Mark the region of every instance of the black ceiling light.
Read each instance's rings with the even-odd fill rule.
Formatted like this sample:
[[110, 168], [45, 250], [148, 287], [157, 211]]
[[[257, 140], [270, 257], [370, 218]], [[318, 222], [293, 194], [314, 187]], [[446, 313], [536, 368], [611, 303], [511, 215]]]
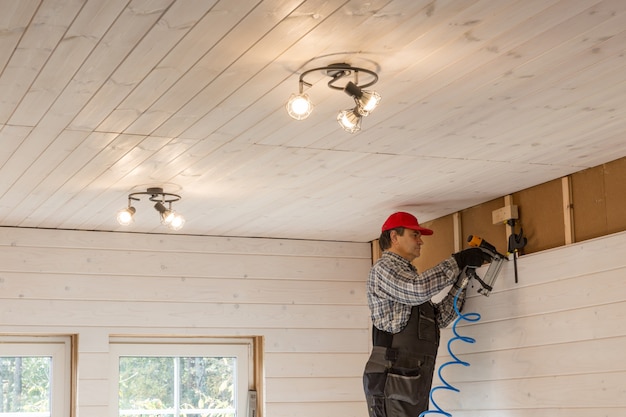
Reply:
[[[305, 81], [305, 77], [313, 72], [320, 71], [332, 79], [327, 83], [329, 88], [340, 90], [353, 97], [356, 104], [354, 108], [341, 111], [337, 117], [337, 121], [344, 130], [350, 133], [359, 132], [362, 118], [370, 114], [379, 104], [381, 97], [376, 91], [367, 91], [362, 89], [374, 85], [378, 80], [378, 75], [372, 70], [356, 67], [343, 63], [338, 63], [323, 67], [314, 68], [303, 72], [299, 78], [299, 92], [291, 95], [286, 106], [288, 114], [296, 120], [304, 120], [312, 113], [313, 105], [308, 96], [304, 91], [304, 87], [312, 87], [311, 83]], [[359, 73], [365, 73], [369, 78], [367, 83], [359, 85]], [[341, 86], [336, 85], [347, 77], [353, 77], [354, 81], [350, 81]]]
[[156, 187], [149, 188], [144, 192], [136, 192], [128, 195], [128, 206], [117, 213], [117, 220], [120, 225], [125, 226], [129, 225], [133, 223], [136, 210], [132, 205], [132, 201], [140, 201], [139, 195], [149, 195], [148, 201], [155, 202], [154, 208], [160, 213], [161, 223], [173, 230], [180, 230], [183, 226], [185, 222], [184, 217], [176, 212], [172, 208], [172, 203], [181, 200], [181, 195], [164, 192], [162, 188]]

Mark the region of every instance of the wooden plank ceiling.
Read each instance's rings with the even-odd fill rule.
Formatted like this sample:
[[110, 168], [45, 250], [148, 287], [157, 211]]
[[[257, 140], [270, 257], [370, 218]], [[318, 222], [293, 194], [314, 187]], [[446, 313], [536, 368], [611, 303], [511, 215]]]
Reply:
[[[396, 209], [409, 210], [426, 221], [626, 155], [626, 0], [374, 0], [370, 1], [274, 0], [0, 0], [0, 226], [357, 241], [374, 240], [385, 217]], [[379, 108], [363, 119], [361, 132], [346, 134], [335, 121], [338, 111], [355, 106], [352, 97], [327, 87], [328, 76], [320, 70], [309, 74], [307, 92], [316, 106], [308, 119], [297, 122], [288, 116], [284, 107], [289, 95], [298, 91], [298, 76], [305, 70], [335, 63], [346, 63], [377, 71], [380, 80], [370, 88], [383, 96]], [[123, 229], [115, 220], [116, 212], [127, 205], [129, 193], [159, 187], [183, 197], [173, 207], [188, 219], [182, 231], [172, 232], [160, 225], [157, 213], [146, 198], [133, 203], [137, 210], [133, 226]]]

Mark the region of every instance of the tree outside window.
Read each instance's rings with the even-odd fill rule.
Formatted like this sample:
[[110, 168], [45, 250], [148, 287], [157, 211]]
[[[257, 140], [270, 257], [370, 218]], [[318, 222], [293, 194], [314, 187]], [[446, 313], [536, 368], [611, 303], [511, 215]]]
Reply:
[[119, 357], [119, 417], [141, 416], [194, 417], [212, 416], [217, 417], [234, 417], [236, 408], [235, 399], [236, 389], [235, 385], [236, 365], [236, 358], [230, 357]]
[[2, 385], [0, 393], [0, 415], [11, 413], [20, 413], [25, 416], [32, 413], [43, 416], [50, 416], [52, 357], [18, 357], [0, 357], [0, 378]]
[[71, 354], [72, 336], [43, 335], [31, 336], [7, 335], [0, 335], [0, 417], [66, 417], [70, 415], [71, 364]]

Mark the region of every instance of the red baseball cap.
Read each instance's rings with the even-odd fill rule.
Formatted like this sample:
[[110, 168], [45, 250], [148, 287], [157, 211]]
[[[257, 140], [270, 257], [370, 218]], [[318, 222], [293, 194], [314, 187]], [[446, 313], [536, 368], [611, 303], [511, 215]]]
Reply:
[[413, 230], [420, 231], [422, 235], [433, 235], [433, 230], [426, 228], [420, 226], [418, 222], [417, 218], [409, 213], [403, 212], [396, 212], [388, 217], [382, 227], [382, 232], [399, 227], [402, 227]]

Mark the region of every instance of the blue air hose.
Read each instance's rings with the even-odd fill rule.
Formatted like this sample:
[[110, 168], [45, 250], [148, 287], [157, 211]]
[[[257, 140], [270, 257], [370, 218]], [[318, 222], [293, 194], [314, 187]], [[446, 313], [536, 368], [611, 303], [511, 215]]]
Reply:
[[434, 393], [439, 390], [449, 390], [455, 392], [460, 392], [460, 390], [449, 383], [442, 377], [442, 370], [449, 365], [458, 364], [465, 366], [471, 366], [468, 362], [460, 360], [452, 351], [451, 344], [456, 340], [460, 340], [466, 343], [475, 343], [475, 339], [467, 336], [461, 336], [457, 331], [457, 325], [462, 321], [475, 322], [479, 321], [481, 317], [479, 313], [472, 312], [462, 315], [457, 306], [459, 296], [464, 289], [459, 289], [454, 298], [454, 309], [457, 315], [457, 317], [453, 324], [452, 329], [454, 337], [449, 340], [447, 346], [448, 351], [453, 360], [447, 362], [441, 365], [438, 370], [438, 375], [440, 380], [443, 385], [437, 386], [432, 388], [429, 395], [431, 405], [437, 409], [435, 410], [428, 410], [419, 414], [419, 417], [425, 416], [428, 414], [438, 414], [450, 417], [453, 415], [445, 411], [437, 404], [433, 397]]

